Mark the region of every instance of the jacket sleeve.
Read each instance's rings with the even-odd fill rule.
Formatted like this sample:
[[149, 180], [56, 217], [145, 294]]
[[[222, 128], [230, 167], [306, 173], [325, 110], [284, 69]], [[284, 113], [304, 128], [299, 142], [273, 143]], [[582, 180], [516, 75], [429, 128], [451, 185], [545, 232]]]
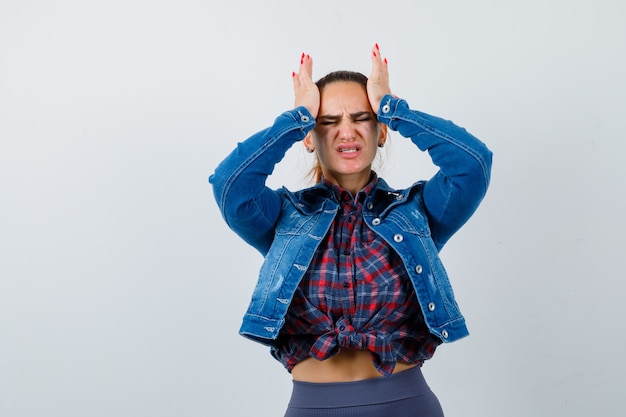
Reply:
[[428, 151], [433, 162], [439, 169], [433, 177], [423, 185], [423, 199], [429, 220], [432, 238], [438, 249], [441, 249], [451, 236], [462, 227], [475, 211], [486, 193], [490, 180], [492, 153], [482, 142], [460, 127], [449, 121], [410, 109], [406, 101], [387, 94], [383, 99], [379, 110], [378, 119], [403, 136], [409, 138], [421, 151]]
[[281, 161], [289, 148], [296, 142], [302, 140], [315, 124], [315, 120], [303, 106], [279, 115], [272, 126], [257, 133], [238, 145], [218, 166], [215, 171], [209, 178], [219, 209], [228, 226], [244, 240], [265, 255], [269, 249], [274, 236], [274, 231], [281, 209], [281, 203], [279, 193], [265, 186], [267, 178], [273, 171], [276, 164]]

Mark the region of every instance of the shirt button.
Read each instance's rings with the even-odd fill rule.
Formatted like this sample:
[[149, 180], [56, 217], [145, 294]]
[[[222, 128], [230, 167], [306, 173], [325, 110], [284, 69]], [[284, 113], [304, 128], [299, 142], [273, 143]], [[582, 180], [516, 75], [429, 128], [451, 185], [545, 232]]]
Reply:
[[421, 274], [423, 270], [422, 266], [421, 265], [417, 265], [415, 268], [415, 272], [418, 274]]
[[350, 283], [346, 282], [344, 282], [343, 286], [345, 287], [343, 288], [348, 288], [350, 287]]
[[396, 236], [395, 234], [393, 238], [394, 240], [394, 241], [399, 243], [403, 241], [403, 236], [400, 234], [396, 234]]
[[442, 337], [447, 339], [448, 337], [448, 332], [445, 330], [443, 330], [441, 334], [442, 334]]
[[375, 226], [379, 225], [381, 222], [380, 218], [375, 218], [372, 220], [372, 224]]
[[346, 326], [343, 325], [339, 326], [339, 330], [342, 331], [346, 330], [345, 329], [345, 327]]
[[434, 311], [436, 307], [434, 302], [430, 302], [428, 305], [428, 310], [432, 312], [433, 311]]

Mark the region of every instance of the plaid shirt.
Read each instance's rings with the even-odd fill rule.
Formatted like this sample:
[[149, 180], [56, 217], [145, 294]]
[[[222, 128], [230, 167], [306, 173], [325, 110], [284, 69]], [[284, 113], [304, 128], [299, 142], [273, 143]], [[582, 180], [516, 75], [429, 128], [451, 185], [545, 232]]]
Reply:
[[394, 369], [396, 361], [421, 364], [432, 356], [441, 341], [428, 331], [413, 288], [401, 259], [384, 240], [372, 231], [363, 220], [362, 205], [377, 183], [375, 174], [372, 180], [354, 199], [350, 193], [323, 179], [324, 184], [333, 190], [340, 204], [340, 209], [326, 237], [321, 243], [293, 298], [276, 345], [273, 349], [274, 356], [290, 371], [300, 361], [310, 356], [319, 360], [327, 359], [337, 354], [341, 348], [370, 350], [374, 364], [381, 375], [390, 375]]

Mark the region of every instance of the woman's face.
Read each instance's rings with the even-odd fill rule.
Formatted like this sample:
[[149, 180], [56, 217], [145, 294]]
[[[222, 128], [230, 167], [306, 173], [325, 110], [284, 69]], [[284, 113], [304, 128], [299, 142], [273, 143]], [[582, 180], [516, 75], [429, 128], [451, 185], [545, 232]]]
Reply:
[[354, 82], [334, 82], [325, 86], [321, 92], [320, 105], [315, 127], [311, 134], [305, 138], [305, 146], [315, 149], [325, 178], [333, 183], [351, 191], [354, 195], [369, 182], [372, 163], [376, 155], [379, 143], [384, 143], [387, 131], [385, 126], [378, 122], [369, 102], [365, 89], [361, 84]]

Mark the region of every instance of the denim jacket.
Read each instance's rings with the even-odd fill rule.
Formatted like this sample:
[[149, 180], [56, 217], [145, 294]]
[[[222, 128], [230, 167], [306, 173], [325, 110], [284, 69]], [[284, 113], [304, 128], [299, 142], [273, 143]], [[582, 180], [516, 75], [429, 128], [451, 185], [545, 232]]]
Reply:
[[[430, 180], [417, 182], [403, 190], [390, 188], [382, 178], [365, 203], [363, 217], [368, 226], [382, 237], [401, 257], [412, 282], [429, 331], [445, 342], [452, 342], [469, 334], [464, 319], [455, 300], [451, 285], [438, 253], [451, 236], [470, 218], [485, 195], [490, 179], [492, 153], [481, 141], [451, 122], [410, 109], [405, 100], [388, 95], [383, 98], [377, 117], [391, 129], [410, 139], [421, 151], [428, 151], [433, 162], [440, 169]], [[285, 189], [271, 190], [264, 184], [267, 178], [293, 144], [303, 139], [316, 123], [304, 106], [281, 114], [271, 127], [259, 132], [237, 146], [209, 178], [220, 210], [229, 227], [266, 257], [240, 330], [241, 335], [270, 346], [277, 338], [294, 293], [314, 254], [336, 216], [339, 205], [332, 192], [321, 184], [296, 192]]]

